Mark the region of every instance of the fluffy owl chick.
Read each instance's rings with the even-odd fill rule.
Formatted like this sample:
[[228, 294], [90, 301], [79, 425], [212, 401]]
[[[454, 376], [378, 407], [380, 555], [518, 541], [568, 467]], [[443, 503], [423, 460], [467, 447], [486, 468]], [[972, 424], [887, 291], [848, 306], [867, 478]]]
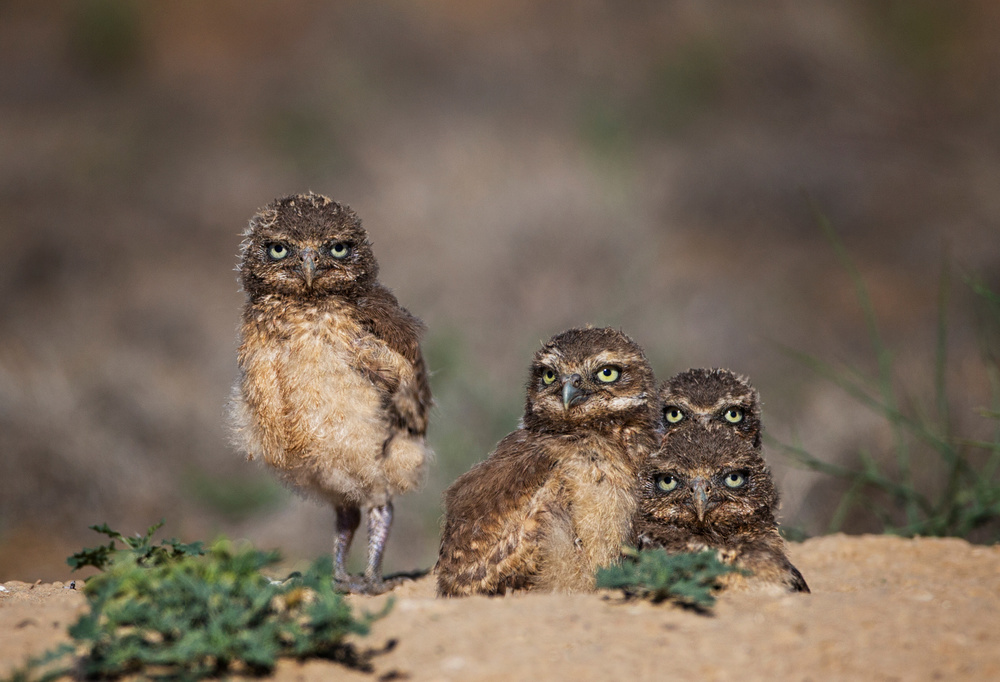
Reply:
[[487, 459], [463, 475], [445, 493], [445, 523], [437, 566], [438, 590], [441, 596], [496, 595], [515, 590], [585, 591], [593, 589], [595, 569], [618, 561], [623, 543], [627, 542], [636, 505], [635, 490], [639, 468], [655, 447], [658, 415], [654, 376], [641, 348], [625, 334], [609, 328], [570, 329], [553, 337], [535, 354], [527, 384], [526, 405], [520, 428], [503, 439]]
[[659, 450], [647, 463], [640, 476], [639, 507], [634, 525], [639, 548], [661, 547], [677, 553], [715, 549], [723, 561], [748, 571], [750, 575], [728, 574], [721, 579], [725, 586], [745, 589], [778, 589], [796, 592], [808, 592], [809, 588], [799, 571], [788, 560], [775, 517], [779, 498], [769, 470], [757, 449], [736, 431], [696, 427], [665, 435]]
[[681, 372], [664, 382], [660, 389], [660, 397], [664, 428], [670, 432], [696, 425], [708, 428], [720, 428], [734, 430], [750, 440], [754, 447], [760, 448], [761, 442], [761, 411], [759, 394], [746, 377], [740, 376], [727, 369], [710, 369], [698, 368]]
[[[279, 198], [252, 217], [243, 242], [239, 277], [247, 297], [242, 319], [238, 357], [240, 373], [232, 401], [235, 439], [249, 459], [260, 459], [301, 492], [332, 504], [336, 511], [335, 578], [346, 588], [378, 593], [387, 587], [382, 580], [382, 557], [393, 514], [392, 498], [419, 485], [431, 454], [424, 440], [432, 397], [418, 340], [424, 325], [399, 304], [393, 294], [377, 281], [378, 267], [364, 228], [354, 211], [326, 197], [310, 193]], [[345, 560], [364, 508], [368, 516], [368, 560], [363, 583], [348, 578]]]

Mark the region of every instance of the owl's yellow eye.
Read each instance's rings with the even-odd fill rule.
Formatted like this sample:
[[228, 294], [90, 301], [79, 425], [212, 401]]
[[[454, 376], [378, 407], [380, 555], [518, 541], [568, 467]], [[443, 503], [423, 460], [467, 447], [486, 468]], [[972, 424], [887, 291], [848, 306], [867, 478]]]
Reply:
[[725, 485], [730, 488], [738, 488], [742, 486], [746, 483], [746, 476], [740, 472], [731, 472], [725, 476], [724, 481]]
[[611, 383], [617, 380], [620, 375], [620, 371], [616, 368], [612, 366], [606, 366], [597, 371], [596, 376], [600, 382]]
[[726, 421], [733, 424], [737, 424], [743, 420], [743, 411], [736, 407], [729, 407], [724, 414], [724, 417]]
[[270, 258], [274, 260], [281, 260], [288, 256], [290, 252], [289, 248], [285, 244], [279, 243], [272, 243], [267, 246], [267, 253]]
[[351, 248], [347, 242], [335, 242], [329, 245], [329, 251], [331, 256], [338, 259], [346, 258], [350, 254]]
[[542, 379], [545, 385], [549, 385], [553, 384], [556, 380], [557, 376], [555, 371], [551, 369], [545, 369], [542, 374]]
[[677, 478], [670, 474], [660, 474], [655, 478], [656, 485], [658, 489], [665, 492], [669, 492], [677, 488], [679, 482]]
[[680, 422], [684, 419], [684, 414], [680, 409], [674, 406], [668, 406], [664, 411], [664, 415], [667, 422], [671, 424], [676, 424]]

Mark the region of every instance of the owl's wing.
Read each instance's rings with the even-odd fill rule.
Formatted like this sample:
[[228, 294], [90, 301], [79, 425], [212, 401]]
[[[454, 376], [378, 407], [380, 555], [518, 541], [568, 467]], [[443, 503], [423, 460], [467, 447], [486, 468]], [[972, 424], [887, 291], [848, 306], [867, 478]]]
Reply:
[[367, 367], [370, 378], [386, 392], [388, 408], [398, 427], [413, 434], [422, 435], [426, 432], [429, 411], [432, 404], [432, 399], [426, 366], [420, 349], [419, 340], [425, 328], [422, 322], [400, 305], [394, 295], [384, 287], [377, 285], [358, 300], [358, 320], [365, 329], [406, 361], [405, 366], [394, 367], [375, 361]]
[[516, 589], [530, 585], [537, 570], [539, 539], [545, 531], [548, 499], [546, 484], [550, 479], [555, 462], [537, 436], [520, 429], [503, 439], [490, 457], [459, 478], [445, 493], [446, 521], [437, 565], [439, 593], [443, 596], [462, 596], [474, 594], [502, 594], [508, 587]]
[[358, 320], [370, 332], [412, 363], [422, 361], [419, 340], [425, 328], [422, 322], [399, 304], [393, 293], [383, 286], [377, 284], [358, 300]]
[[765, 583], [779, 585], [791, 592], [811, 592], [803, 576], [787, 557], [784, 541], [776, 527], [752, 541], [742, 548], [740, 555], [740, 566], [752, 572], [750, 579]]

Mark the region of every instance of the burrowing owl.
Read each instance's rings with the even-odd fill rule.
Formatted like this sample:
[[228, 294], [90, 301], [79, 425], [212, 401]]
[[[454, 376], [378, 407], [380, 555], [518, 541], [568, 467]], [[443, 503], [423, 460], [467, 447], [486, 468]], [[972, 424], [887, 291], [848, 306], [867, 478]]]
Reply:
[[809, 592], [801, 573], [788, 561], [775, 517], [779, 498], [770, 473], [757, 448], [737, 431], [694, 426], [664, 435], [659, 451], [647, 463], [640, 476], [639, 507], [634, 528], [639, 548], [662, 547], [669, 552], [686, 552], [715, 549], [723, 561], [749, 571], [751, 575], [729, 574], [722, 579], [726, 586], [744, 588], [777, 588], [792, 591]]
[[754, 447], [761, 447], [761, 412], [759, 395], [748, 379], [725, 369], [691, 369], [680, 373], [665, 382], [660, 389], [664, 429], [671, 432], [697, 424], [710, 428], [720, 427], [734, 430], [750, 440]]
[[[234, 389], [233, 414], [237, 443], [250, 459], [261, 458], [287, 482], [308, 495], [329, 502], [336, 510], [335, 577], [346, 588], [378, 593], [387, 587], [382, 580], [382, 555], [392, 520], [392, 498], [419, 485], [431, 453], [424, 442], [431, 396], [419, 340], [424, 325], [399, 304], [393, 294], [377, 281], [378, 264], [357, 214], [326, 197], [310, 193], [277, 199], [251, 218], [241, 249], [240, 281], [247, 297], [242, 319], [238, 361], [241, 374]], [[363, 584], [348, 577], [344, 563], [364, 508], [368, 515], [368, 560]]]
[[509, 590], [530, 589], [577, 591], [593, 589], [595, 569], [618, 560], [623, 543], [627, 542], [636, 505], [635, 490], [639, 468], [655, 447], [658, 416], [654, 376], [641, 348], [623, 333], [609, 328], [572, 329], [555, 336], [535, 354], [528, 381], [526, 405], [520, 428], [503, 439], [489, 457], [458, 479], [445, 493], [446, 519], [437, 567], [439, 595], [502, 594]]

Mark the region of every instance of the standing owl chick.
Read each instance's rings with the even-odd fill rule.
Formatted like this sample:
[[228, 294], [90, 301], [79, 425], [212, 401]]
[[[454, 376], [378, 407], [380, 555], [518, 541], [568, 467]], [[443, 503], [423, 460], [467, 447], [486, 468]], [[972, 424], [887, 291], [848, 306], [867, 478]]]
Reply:
[[797, 592], [810, 592], [800, 572], [788, 560], [775, 516], [778, 505], [778, 496], [771, 474], [757, 448], [737, 431], [730, 429], [713, 429], [696, 425], [690, 428], [666, 434], [659, 450], [645, 466], [640, 477], [639, 507], [634, 526], [639, 548], [663, 547], [669, 552], [679, 553], [716, 549], [722, 561], [746, 570], [750, 574], [730, 573], [721, 579], [725, 587], [775, 589]]
[[761, 446], [761, 411], [759, 394], [746, 377], [740, 376], [727, 369], [709, 369], [697, 368], [679, 373], [668, 380], [660, 387], [660, 395], [664, 427], [669, 433], [698, 424], [709, 429], [720, 428], [733, 430], [748, 439], [756, 449]]
[[609, 328], [572, 329], [556, 335], [535, 354], [527, 385], [526, 405], [520, 428], [503, 439], [487, 459], [463, 475], [445, 493], [445, 523], [437, 566], [440, 596], [497, 595], [513, 590], [585, 591], [593, 589], [595, 569], [619, 560], [622, 545], [628, 541], [636, 503], [635, 491], [639, 468], [655, 447], [658, 415], [654, 375], [641, 348], [625, 334]]
[[[234, 390], [232, 407], [235, 439], [249, 459], [261, 459], [301, 493], [332, 503], [337, 514], [334, 553], [335, 579], [346, 588], [376, 593], [389, 587], [382, 580], [382, 557], [393, 516], [392, 497], [419, 486], [431, 454], [424, 440], [432, 397], [419, 344], [423, 323], [399, 305], [393, 294], [377, 281], [378, 266], [359, 218], [352, 210], [326, 197], [310, 193], [279, 198], [251, 218], [241, 249], [240, 280], [247, 297], [242, 317], [238, 358], [240, 376]], [[348, 577], [344, 562], [364, 508], [367, 512], [368, 558], [363, 584]]]

